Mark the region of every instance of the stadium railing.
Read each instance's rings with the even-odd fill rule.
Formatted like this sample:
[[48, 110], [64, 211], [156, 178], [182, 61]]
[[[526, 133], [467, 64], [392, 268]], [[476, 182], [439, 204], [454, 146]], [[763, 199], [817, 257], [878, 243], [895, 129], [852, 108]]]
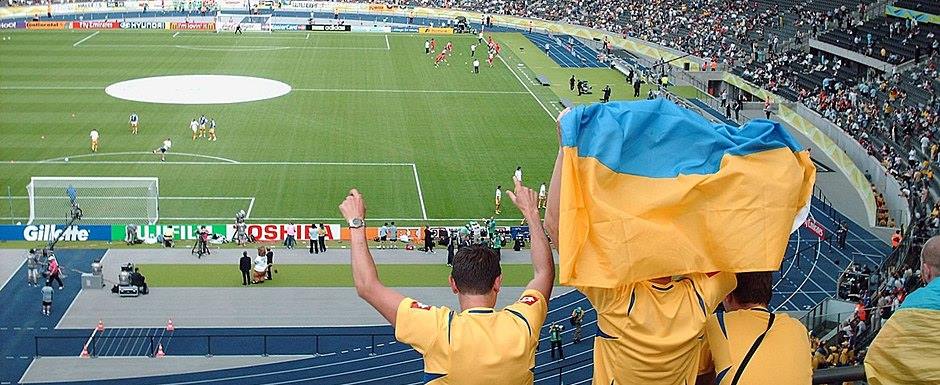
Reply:
[[[567, 361], [562, 361], [562, 363], [557, 366], [537, 371], [534, 374], [534, 378], [541, 378], [541, 376], [548, 375], [557, 376], [557, 382], [547, 382], [550, 383], [556, 383], [559, 385], [563, 385], [570, 382], [564, 381], [564, 374], [569, 371], [576, 370], [582, 368], [586, 363], [593, 362], [593, 357], [589, 357], [580, 360], [571, 362]], [[537, 382], [547, 383], [540, 380]]]
[[812, 383], [815, 385], [826, 384], [843, 384], [844, 382], [857, 381], [862, 381], [866, 379], [865, 370], [863, 365], [858, 365], [856, 366], [831, 368], [816, 370], [813, 375]]
[[[90, 357], [102, 356], [154, 356], [160, 344], [168, 350], [166, 354], [193, 356], [234, 355], [311, 355], [316, 356], [334, 351], [322, 351], [321, 340], [329, 338], [333, 339], [360, 338], [369, 340], [368, 344], [361, 347], [362, 351], [368, 351], [370, 355], [375, 354], [376, 348], [388, 344], [382, 340], [377, 341], [375, 337], [388, 337], [394, 340], [394, 333], [382, 332], [378, 333], [345, 333], [241, 334], [222, 335], [203, 334], [136, 336], [131, 335], [95, 336], [90, 338], [78, 336], [34, 336], [34, 357], [55, 356], [77, 356], [84, 344]], [[107, 354], [115, 343], [119, 346], [135, 346], [134, 351], [144, 354], [123, 354], [128, 348], [121, 349], [122, 354]], [[175, 351], [169, 351], [169, 342], [173, 342]], [[277, 343], [276, 340], [289, 340]]]

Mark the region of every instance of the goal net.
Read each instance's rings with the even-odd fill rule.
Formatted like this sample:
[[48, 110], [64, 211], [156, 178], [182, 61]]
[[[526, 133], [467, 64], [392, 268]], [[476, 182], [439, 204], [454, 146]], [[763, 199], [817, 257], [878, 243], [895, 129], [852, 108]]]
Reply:
[[249, 32], [271, 32], [272, 28], [272, 14], [263, 15], [227, 14], [219, 12], [215, 17], [216, 32], [234, 32], [237, 26], [241, 26], [242, 31]]
[[139, 223], [155, 224], [158, 219], [158, 205], [159, 189], [158, 178], [152, 177], [32, 177], [27, 187], [30, 211], [28, 224], [49, 224], [62, 223], [70, 218], [72, 195], [83, 212], [82, 223], [96, 224]]

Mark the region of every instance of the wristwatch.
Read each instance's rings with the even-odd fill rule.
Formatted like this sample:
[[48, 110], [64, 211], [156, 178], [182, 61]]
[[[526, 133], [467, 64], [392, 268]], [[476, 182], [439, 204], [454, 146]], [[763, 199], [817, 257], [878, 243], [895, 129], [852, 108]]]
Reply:
[[350, 229], [352, 229], [361, 228], [365, 226], [365, 221], [361, 218], [353, 218], [347, 221]]

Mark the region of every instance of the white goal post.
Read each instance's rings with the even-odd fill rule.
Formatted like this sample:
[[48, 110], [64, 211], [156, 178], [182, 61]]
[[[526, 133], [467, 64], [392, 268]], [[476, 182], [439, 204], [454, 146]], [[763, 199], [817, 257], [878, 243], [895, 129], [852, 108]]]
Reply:
[[237, 14], [229, 14], [218, 12], [215, 17], [216, 32], [234, 32], [237, 26], [241, 26], [242, 31], [247, 32], [272, 32], [272, 14], [257, 15]]
[[70, 195], [74, 194], [83, 214], [82, 223], [95, 224], [138, 223], [155, 224], [159, 217], [159, 180], [155, 177], [32, 177], [27, 187], [30, 210], [28, 224], [50, 224], [63, 223], [68, 220], [71, 212], [71, 200]]

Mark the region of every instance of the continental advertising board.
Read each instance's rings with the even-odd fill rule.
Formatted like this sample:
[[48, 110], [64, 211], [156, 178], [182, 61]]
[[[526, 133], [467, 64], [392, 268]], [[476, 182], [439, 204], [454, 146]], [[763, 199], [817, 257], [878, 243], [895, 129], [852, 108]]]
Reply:
[[31, 21], [26, 23], [26, 28], [33, 30], [63, 30], [68, 26], [68, 22], [64, 21]]

